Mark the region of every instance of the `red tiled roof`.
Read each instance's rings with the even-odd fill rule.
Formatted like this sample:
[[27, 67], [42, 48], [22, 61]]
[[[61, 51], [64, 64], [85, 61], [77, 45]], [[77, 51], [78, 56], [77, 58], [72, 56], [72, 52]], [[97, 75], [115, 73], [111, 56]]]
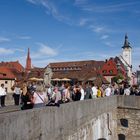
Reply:
[[15, 79], [16, 77], [15, 76], [11, 71], [11, 70], [6, 67], [2, 67], [1, 65], [0, 70], [0, 79]]
[[97, 68], [103, 65], [104, 63], [104, 61], [96, 61], [92, 60], [89, 60], [85, 61], [78, 61], [64, 62], [51, 63], [49, 64], [51, 68], [57, 68], [72, 67], [84, 67], [87, 66], [85, 67], [93, 66]]
[[112, 58], [110, 59], [104, 63], [103, 67], [102, 68], [102, 74], [105, 76], [116, 76], [118, 72], [117, 73], [117, 68], [116, 64], [114, 60], [114, 58]]
[[1, 61], [0, 66], [3, 66], [11, 69], [15, 69], [19, 72], [23, 72], [24, 71], [24, 67], [18, 62], [20, 61], [14, 61], [12, 62], [2, 62]]

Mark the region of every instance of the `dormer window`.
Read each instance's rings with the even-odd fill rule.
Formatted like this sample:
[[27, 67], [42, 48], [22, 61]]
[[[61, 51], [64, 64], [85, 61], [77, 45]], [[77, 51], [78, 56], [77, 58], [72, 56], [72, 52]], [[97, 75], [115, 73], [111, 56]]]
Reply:
[[107, 71], [105, 70], [101, 71], [105, 74]]
[[113, 70], [109, 70], [109, 73], [112, 74], [113, 72]]

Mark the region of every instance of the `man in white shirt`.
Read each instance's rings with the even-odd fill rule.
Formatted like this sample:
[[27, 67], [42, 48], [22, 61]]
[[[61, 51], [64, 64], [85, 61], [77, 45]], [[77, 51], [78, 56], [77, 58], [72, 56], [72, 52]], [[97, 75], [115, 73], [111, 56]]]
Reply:
[[93, 82], [92, 86], [91, 90], [92, 88], [92, 98], [97, 98], [97, 89], [95, 85], [94, 84]]
[[19, 105], [19, 101], [21, 93], [21, 90], [18, 84], [16, 84], [14, 88], [14, 94], [13, 94], [15, 105]]
[[84, 100], [85, 93], [82, 85], [80, 85], [80, 88], [81, 96], [80, 100]]
[[111, 87], [109, 85], [105, 90], [105, 96], [110, 96], [111, 94]]
[[6, 92], [4, 86], [4, 84], [1, 84], [0, 89], [0, 95], [1, 107], [5, 107], [5, 100]]

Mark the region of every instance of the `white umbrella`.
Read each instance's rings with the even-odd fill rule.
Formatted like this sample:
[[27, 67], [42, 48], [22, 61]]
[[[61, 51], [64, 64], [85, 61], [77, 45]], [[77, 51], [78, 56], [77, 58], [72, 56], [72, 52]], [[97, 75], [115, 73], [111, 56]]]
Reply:
[[38, 78], [34, 77], [28, 79], [31, 81], [38, 81]]
[[45, 79], [41, 78], [38, 78], [37, 82], [38, 81], [43, 81]]
[[62, 78], [64, 79], [61, 79], [61, 81], [71, 81], [71, 79], [66, 78]]
[[62, 79], [56, 78], [50, 80], [54, 81], [60, 81]]

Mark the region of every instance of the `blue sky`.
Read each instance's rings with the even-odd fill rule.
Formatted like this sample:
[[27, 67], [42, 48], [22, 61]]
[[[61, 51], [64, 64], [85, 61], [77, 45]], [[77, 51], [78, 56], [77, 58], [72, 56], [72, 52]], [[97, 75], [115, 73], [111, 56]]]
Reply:
[[134, 69], [138, 69], [140, 57], [140, 0], [116, 0], [118, 1], [110, 0], [0, 0], [0, 61], [12, 61], [19, 60], [25, 67], [25, 62], [27, 53], [27, 49], [30, 48], [32, 61], [32, 65], [35, 66], [45, 67], [49, 62], [65, 61], [84, 60], [104, 60], [110, 57], [119, 56], [122, 52], [122, 48], [124, 41], [124, 37], [127, 32], [130, 44], [133, 49], [133, 58], [132, 60]]

